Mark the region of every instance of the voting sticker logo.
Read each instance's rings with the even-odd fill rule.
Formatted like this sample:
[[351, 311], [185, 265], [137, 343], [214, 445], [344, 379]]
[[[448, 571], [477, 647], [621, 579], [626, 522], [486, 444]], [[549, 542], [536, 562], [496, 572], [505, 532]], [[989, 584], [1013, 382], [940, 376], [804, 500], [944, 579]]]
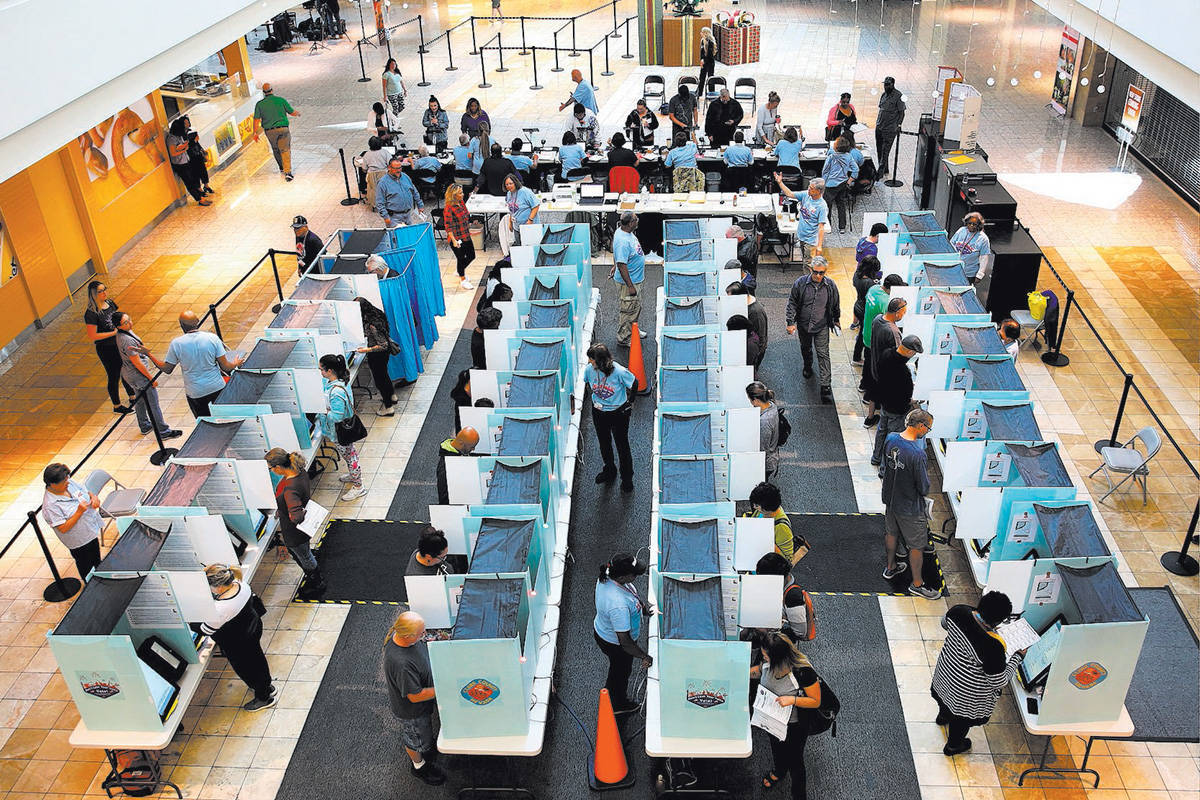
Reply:
[[488, 705], [500, 696], [500, 687], [484, 678], [477, 678], [468, 682], [460, 691], [461, 696], [470, 703], [480, 706]]
[[724, 682], [689, 680], [685, 687], [686, 701], [702, 709], [709, 709], [720, 706], [726, 703], [730, 691], [728, 682]]
[[117, 674], [113, 672], [99, 672], [85, 673], [79, 672], [77, 677], [84, 693], [100, 699], [107, 699], [120, 693], [121, 689]]
[[1095, 661], [1086, 663], [1070, 673], [1069, 680], [1073, 686], [1084, 691], [1094, 688], [1105, 680], [1108, 674], [1107, 670]]

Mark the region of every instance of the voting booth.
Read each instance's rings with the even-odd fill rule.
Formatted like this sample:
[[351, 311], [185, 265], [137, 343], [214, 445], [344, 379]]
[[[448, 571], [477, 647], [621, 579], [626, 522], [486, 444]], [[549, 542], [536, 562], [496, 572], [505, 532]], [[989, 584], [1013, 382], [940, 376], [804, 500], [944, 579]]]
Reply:
[[229, 528], [248, 544], [254, 544], [264, 532], [266, 518], [262, 509], [275, 509], [275, 498], [269, 470], [264, 460], [250, 461], [224, 458], [216, 459], [183, 459], [176, 457], [167, 463], [161, 476], [140, 504], [138, 514], [170, 516], [178, 509], [199, 508], [222, 517]]
[[665, 264], [664, 269], [664, 285], [657, 290], [666, 298], [697, 298], [705, 296], [716, 298], [724, 295], [725, 286], [740, 281], [741, 271], [732, 269], [727, 270], [705, 265], [673, 264]]
[[312, 426], [306, 415], [328, 412], [328, 404], [319, 373], [304, 369], [280, 369], [261, 372], [239, 369], [234, 371], [225, 387], [210, 405], [212, 416], [224, 418], [251, 417], [273, 414], [284, 414], [289, 417], [297, 440], [301, 448], [309, 448], [313, 445]]
[[725, 238], [727, 232], [733, 221], [732, 217], [701, 217], [699, 218], [668, 218], [663, 221], [663, 241], [694, 240], [704, 238], [716, 240]]
[[660, 288], [657, 294], [657, 322], [660, 327], [693, 326], [713, 326], [724, 328], [729, 319], [735, 315], [746, 315], [750, 298], [746, 295], [729, 295], [667, 298]]
[[291, 338], [296, 330], [339, 337], [342, 345], [341, 353], [347, 354], [366, 344], [359, 305], [352, 301], [316, 300], [289, 300], [284, 302], [279, 313], [267, 326], [265, 334], [268, 338]]
[[728, 261], [737, 259], [737, 239], [726, 238], [723, 232], [717, 237], [666, 238], [663, 242], [663, 260], [666, 265], [685, 264], [706, 264], [723, 267]]
[[326, 274], [313, 271], [302, 277], [289, 298], [298, 301], [352, 301], [361, 296], [381, 311], [383, 307], [378, 278], [373, 274]]
[[929, 394], [928, 409], [935, 419], [928, 436], [938, 442], [935, 452], [940, 462], [954, 442], [990, 439], [1020, 442], [1036, 442], [1045, 440], [1036, 419], [1032, 401], [1016, 398], [1018, 393], [1000, 392], [973, 392], [940, 391]]
[[320, 357], [327, 354], [344, 354], [342, 338], [335, 334], [322, 334], [311, 331], [290, 330], [286, 332], [277, 331], [256, 340], [239, 369], [251, 371], [271, 371], [283, 369], [318, 371]]
[[720, 403], [729, 408], [749, 407], [750, 403], [745, 389], [754, 379], [752, 365], [725, 365], [721, 366], [660, 366], [657, 379], [658, 402], [659, 406], [683, 403]]
[[1069, 566], [1084, 567], [1111, 560], [1113, 556], [1096, 520], [1096, 511], [1090, 501], [1070, 500], [1024, 500], [1012, 502], [1004, 511], [998, 521], [997, 537], [990, 542], [989, 559], [995, 561], [1052, 560]]
[[533, 301], [527, 300], [497, 301], [492, 304], [502, 315], [499, 326], [500, 331], [527, 330], [539, 331], [543, 330], [566, 329], [570, 330], [575, 345], [584, 344], [581, 340], [583, 323], [586, 313], [576, 314], [576, 302], [572, 299]]
[[971, 390], [994, 392], [1010, 392], [1027, 399], [1028, 393], [1016, 369], [1013, 358], [1007, 354], [1000, 356], [980, 356], [946, 355], [934, 353], [922, 353], [917, 356], [914, 383], [914, 399], [928, 401], [932, 393], [938, 391], [954, 391], [963, 392]]
[[746, 330], [729, 331], [713, 326], [678, 326], [670, 329], [660, 329], [658, 337], [659, 364], [669, 367], [696, 367], [729, 365], [746, 366]]
[[758, 450], [760, 442], [760, 412], [756, 407], [726, 408], [721, 404], [698, 403], [673, 404], [670, 409], [657, 409], [655, 416], [655, 435], [653, 453], [672, 456], [713, 454], [751, 453]]
[[543, 410], [523, 408], [509, 409], [497, 409], [482, 407], [464, 407], [459, 410], [462, 427], [473, 427], [479, 434], [480, 440], [473, 453], [477, 455], [517, 456], [525, 455], [548, 457], [561, 490], [566, 488], [565, 460], [568, 455], [577, 455], [577, 445], [573, 447], [569, 444], [570, 419], [562, 417], [557, 409], [549, 408]]
[[525, 372], [554, 371], [559, 372], [565, 385], [573, 386], [579, 368], [575, 358], [575, 341], [570, 328], [551, 328], [532, 330], [484, 330], [484, 344], [487, 363], [490, 371], [512, 371]]

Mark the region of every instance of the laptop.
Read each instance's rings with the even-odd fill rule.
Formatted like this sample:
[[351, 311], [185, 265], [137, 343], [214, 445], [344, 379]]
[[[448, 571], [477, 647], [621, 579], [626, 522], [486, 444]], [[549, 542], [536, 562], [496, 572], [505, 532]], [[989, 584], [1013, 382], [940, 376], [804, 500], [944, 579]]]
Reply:
[[601, 205], [604, 201], [604, 185], [597, 183], [584, 183], [579, 185], [580, 190], [579, 205]]

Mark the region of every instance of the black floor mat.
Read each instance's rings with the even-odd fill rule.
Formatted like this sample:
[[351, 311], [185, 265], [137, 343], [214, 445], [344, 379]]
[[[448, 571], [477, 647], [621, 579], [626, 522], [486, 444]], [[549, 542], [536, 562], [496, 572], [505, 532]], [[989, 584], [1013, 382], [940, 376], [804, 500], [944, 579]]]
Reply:
[[376, 601], [387, 602], [402, 602], [406, 600], [404, 577], [405, 568], [421, 534], [428, 526], [427, 522], [337, 519], [330, 522], [315, 552], [328, 589], [318, 600], [324, 602]]
[[[885, 566], [884, 537], [884, 516], [880, 514], [788, 514], [794, 529], [808, 540], [812, 549], [794, 568], [793, 573], [800, 586], [811, 592], [853, 592], [877, 594], [906, 593], [911, 580], [910, 570], [888, 582], [881, 574]], [[935, 588], [944, 588], [944, 579], [936, 556], [925, 555], [922, 571], [923, 582]]]
[[1139, 609], [1151, 620], [1133, 679], [1126, 698], [1126, 706], [1135, 724], [1134, 740], [1200, 742], [1200, 724], [1196, 712], [1200, 705], [1200, 651], [1196, 635], [1169, 587], [1154, 588], [1134, 588], [1129, 591]]

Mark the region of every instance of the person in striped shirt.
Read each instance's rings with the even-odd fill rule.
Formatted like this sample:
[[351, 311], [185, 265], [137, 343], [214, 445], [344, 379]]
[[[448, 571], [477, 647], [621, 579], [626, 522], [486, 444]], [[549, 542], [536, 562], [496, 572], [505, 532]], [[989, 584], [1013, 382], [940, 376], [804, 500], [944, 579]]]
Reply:
[[948, 727], [948, 740], [942, 752], [948, 757], [971, 750], [972, 743], [966, 735], [971, 727], [987, 724], [994, 710], [1000, 693], [1022, 661], [1026, 651], [1020, 650], [1006, 656], [1006, 644], [994, 629], [1012, 614], [1012, 604], [1007, 595], [997, 591], [989, 591], [983, 595], [975, 608], [962, 603], [949, 609], [942, 621], [947, 635], [933, 673], [931, 693], [939, 708], [936, 723]]

